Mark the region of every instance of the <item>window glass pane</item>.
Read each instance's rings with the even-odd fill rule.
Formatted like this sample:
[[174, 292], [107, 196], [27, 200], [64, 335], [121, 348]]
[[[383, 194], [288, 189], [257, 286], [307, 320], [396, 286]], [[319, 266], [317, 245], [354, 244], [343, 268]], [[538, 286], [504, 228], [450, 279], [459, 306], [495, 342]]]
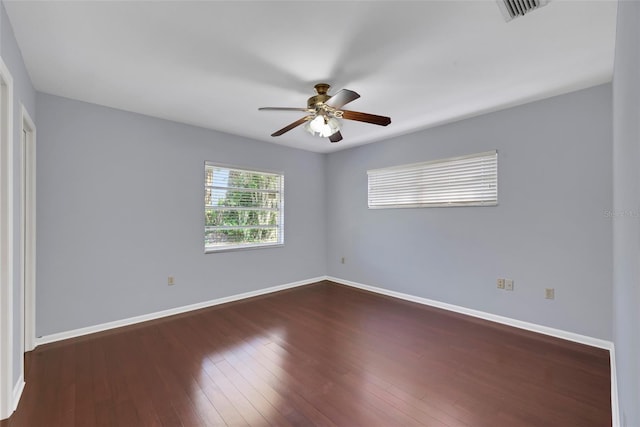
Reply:
[[205, 200], [207, 207], [236, 207], [259, 208], [271, 208], [278, 209], [279, 193], [253, 190], [243, 190], [235, 189], [231, 190], [219, 189], [207, 189]]
[[278, 211], [252, 210], [213, 209], [207, 209], [205, 212], [205, 226], [215, 226], [219, 227], [226, 226], [247, 226], [270, 225], [277, 225]]
[[278, 234], [278, 230], [275, 228], [239, 228], [237, 229], [213, 229], [205, 230], [205, 242], [208, 246], [217, 247], [222, 247], [246, 245], [265, 243], [270, 243], [275, 244], [279, 243]]
[[205, 251], [210, 251], [239, 248], [275, 245], [283, 243], [283, 175], [279, 174], [226, 167], [207, 163], [205, 167]]

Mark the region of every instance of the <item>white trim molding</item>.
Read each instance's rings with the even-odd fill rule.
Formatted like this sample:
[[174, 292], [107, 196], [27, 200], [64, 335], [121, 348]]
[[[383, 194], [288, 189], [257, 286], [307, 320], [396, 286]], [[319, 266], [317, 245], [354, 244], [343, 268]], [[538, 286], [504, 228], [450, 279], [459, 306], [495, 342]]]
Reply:
[[570, 332], [545, 326], [510, 318], [451, 304], [377, 287], [335, 277], [327, 276], [325, 280], [375, 293], [446, 310], [526, 330], [574, 342], [608, 350], [610, 355], [612, 427], [621, 427], [620, 423], [615, 358], [615, 351], [613, 342]]
[[13, 228], [14, 224], [13, 211], [13, 147], [14, 143], [13, 126], [13, 78], [1, 57], [0, 60], [0, 419], [8, 418], [13, 411], [13, 340], [14, 336], [13, 323], [13, 296], [14, 280], [13, 263], [14, 243]]
[[497, 315], [477, 310], [438, 301], [412, 295], [389, 290], [382, 288], [333, 277], [328, 277], [327, 280], [376, 293], [400, 299], [434, 307], [479, 318], [506, 325], [555, 337], [591, 346], [609, 350], [613, 343], [608, 341], [540, 325]]
[[21, 396], [24, 390], [24, 388], [26, 384], [24, 380], [24, 376], [22, 374], [13, 388], [12, 397], [12, 412], [14, 412], [17, 408], [20, 401]]
[[327, 279], [323, 276], [290, 283], [220, 298], [152, 313], [87, 327], [77, 329], [36, 338], [36, 346], [103, 331], [170, 316], [227, 303], [241, 300], [293, 288], [307, 285]]
[[23, 104], [21, 106], [21, 122], [23, 137], [21, 144], [22, 171], [21, 176], [21, 209], [22, 213], [21, 230], [21, 281], [21, 307], [23, 311], [20, 317], [23, 321], [21, 335], [23, 352], [32, 351], [35, 347], [35, 304], [36, 270], [36, 125]]
[[139, 316], [45, 336], [36, 339], [36, 345], [41, 345], [134, 324], [236, 301], [315, 283], [325, 280], [375, 293], [442, 309], [530, 331], [563, 339], [574, 342], [608, 350], [610, 354], [611, 378], [612, 427], [621, 427], [619, 417], [614, 346], [612, 342], [557, 329], [509, 318], [464, 307], [415, 296], [355, 282], [330, 276], [323, 276], [313, 278], [216, 299]]
[[617, 380], [617, 372], [616, 363], [615, 346], [613, 342], [610, 349], [610, 357], [611, 379], [611, 396], [612, 418], [612, 427], [622, 427], [620, 417], [619, 402]]

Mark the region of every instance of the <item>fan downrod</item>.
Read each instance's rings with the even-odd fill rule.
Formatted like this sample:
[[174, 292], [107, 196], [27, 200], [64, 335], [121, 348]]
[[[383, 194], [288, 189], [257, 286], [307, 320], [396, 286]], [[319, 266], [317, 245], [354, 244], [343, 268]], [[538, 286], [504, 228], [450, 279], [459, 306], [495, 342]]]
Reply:
[[315, 85], [314, 88], [317, 94], [322, 95], [326, 95], [330, 87], [330, 85], [326, 83], [319, 83]]

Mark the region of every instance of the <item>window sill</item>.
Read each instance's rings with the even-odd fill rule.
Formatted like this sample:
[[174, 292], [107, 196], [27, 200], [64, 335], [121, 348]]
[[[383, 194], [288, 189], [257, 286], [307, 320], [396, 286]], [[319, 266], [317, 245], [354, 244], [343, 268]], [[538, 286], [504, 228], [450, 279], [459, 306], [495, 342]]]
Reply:
[[272, 244], [262, 244], [246, 245], [230, 247], [210, 248], [205, 248], [204, 253], [207, 254], [225, 252], [229, 252], [249, 250], [282, 247], [284, 246], [284, 243], [276, 243]]

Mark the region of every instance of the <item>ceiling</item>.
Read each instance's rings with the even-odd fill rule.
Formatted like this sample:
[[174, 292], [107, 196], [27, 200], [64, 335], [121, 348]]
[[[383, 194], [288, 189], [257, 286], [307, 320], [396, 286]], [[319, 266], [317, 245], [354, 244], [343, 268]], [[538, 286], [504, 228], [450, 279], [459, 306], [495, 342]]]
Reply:
[[[35, 89], [43, 92], [307, 150], [328, 152], [384, 139], [452, 121], [612, 81], [616, 14], [616, 1], [552, 0], [547, 6], [507, 23], [494, 0], [450, 1], [146, 1], [3, 1]], [[301, 112], [257, 111], [262, 106], [304, 107], [317, 82], [331, 83], [330, 95], [345, 87], [362, 95], [345, 108], [392, 117], [391, 125], [383, 127], [345, 120], [342, 141], [333, 145], [326, 139], [311, 136], [300, 127], [274, 139], [270, 134], [303, 116]]]

